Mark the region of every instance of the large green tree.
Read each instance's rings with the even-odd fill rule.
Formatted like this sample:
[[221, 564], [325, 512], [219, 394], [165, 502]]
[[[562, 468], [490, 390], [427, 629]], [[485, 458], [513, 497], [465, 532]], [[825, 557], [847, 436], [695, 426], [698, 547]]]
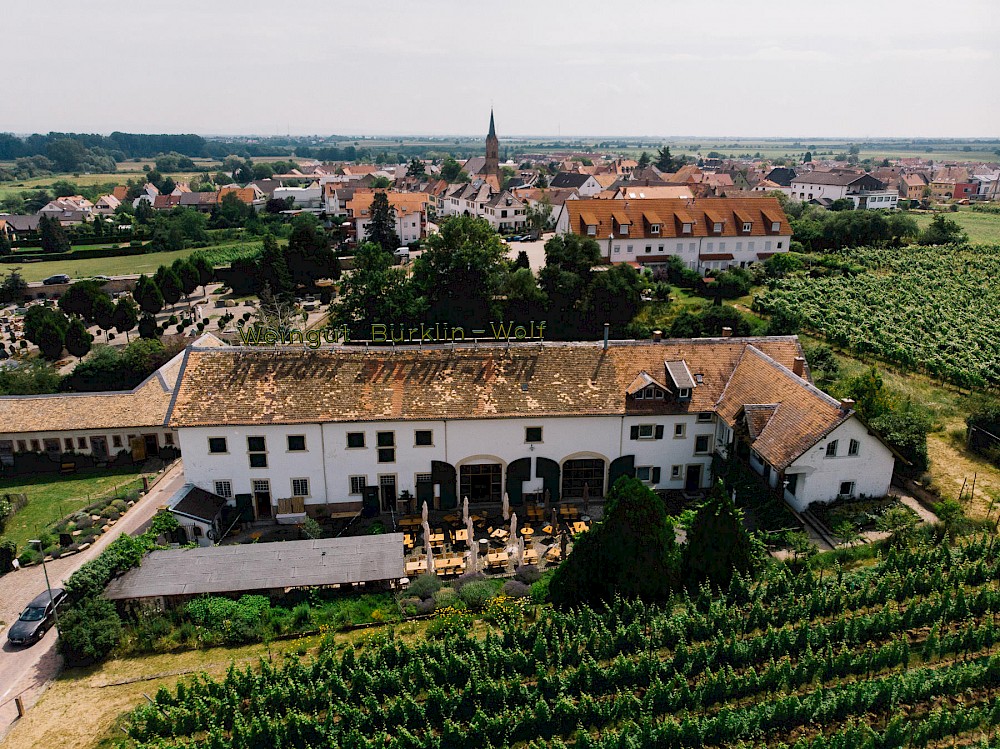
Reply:
[[133, 295], [143, 312], [149, 315], [154, 315], [163, 309], [164, 299], [155, 281], [143, 274], [138, 278]]
[[369, 211], [370, 219], [366, 231], [366, 241], [379, 245], [384, 251], [391, 253], [398, 249], [400, 240], [396, 231], [396, 222], [395, 215], [385, 192], [375, 192]]
[[96, 281], [77, 281], [71, 285], [58, 301], [59, 308], [68, 314], [77, 316], [92, 323], [95, 319], [95, 308], [99, 299], [106, 299], [110, 302], [110, 297], [102, 288], [103, 283]]
[[284, 253], [273, 234], [268, 233], [264, 236], [262, 253], [258, 262], [258, 283], [262, 289], [266, 284], [276, 298], [284, 300], [290, 299], [294, 290], [292, 279]]
[[153, 279], [162, 296], [165, 303], [172, 306], [178, 302], [181, 296], [183, 289], [181, 279], [173, 268], [165, 266], [160, 266], [157, 271]]
[[486, 329], [491, 320], [496, 320], [499, 309], [496, 297], [503, 284], [507, 270], [504, 261], [505, 247], [491, 225], [484, 220], [470, 217], [451, 217], [442, 224], [440, 232], [428, 238], [427, 248], [414, 263], [413, 279], [419, 294], [428, 301], [428, 321], [463, 327], [469, 337], [472, 330]]
[[294, 218], [285, 256], [294, 285], [310, 288], [314, 287], [317, 280], [326, 278], [337, 279], [340, 274], [339, 264], [326, 235], [315, 216], [303, 212]]
[[46, 216], [42, 216], [39, 221], [40, 246], [43, 251], [53, 253], [70, 251], [70, 244], [62, 227], [57, 219]]
[[660, 497], [637, 479], [624, 477], [618, 480], [609, 492], [604, 509], [604, 518], [587, 533], [577, 537], [573, 551], [555, 572], [549, 587], [550, 598], [556, 606], [567, 607], [611, 601], [615, 596], [638, 597], [648, 601], [666, 601], [678, 587], [680, 566], [674, 531]]
[[734, 504], [720, 479], [713, 487], [704, 503], [699, 507], [687, 535], [687, 542], [683, 551], [683, 571], [686, 584], [693, 589], [707, 581], [715, 587], [727, 588], [735, 573], [749, 574], [758, 563], [755, 546], [744, 524], [742, 513]]
[[79, 318], [75, 318], [70, 321], [65, 333], [64, 341], [66, 350], [72, 355], [76, 357], [81, 358], [89, 352], [93, 341], [93, 337], [87, 330], [83, 322]]
[[339, 299], [333, 310], [333, 321], [336, 326], [346, 325], [352, 337], [366, 340], [372, 337], [372, 325], [377, 323], [390, 324], [410, 323], [422, 319], [426, 310], [426, 301], [417, 294], [415, 287], [402, 269], [393, 266], [391, 256], [374, 243], [363, 243], [355, 254], [355, 268], [341, 283]]
[[125, 297], [121, 297], [116, 304], [113, 315], [113, 323], [115, 328], [118, 332], [127, 336], [128, 332], [134, 329], [138, 322], [138, 311], [135, 304], [132, 300]]

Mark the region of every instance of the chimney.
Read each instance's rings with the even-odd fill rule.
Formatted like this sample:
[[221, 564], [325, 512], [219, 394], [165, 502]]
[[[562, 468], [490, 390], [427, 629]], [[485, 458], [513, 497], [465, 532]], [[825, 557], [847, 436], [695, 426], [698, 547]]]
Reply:
[[845, 411], [850, 411], [854, 408], [855, 404], [855, 400], [847, 398], [841, 398], [840, 401], [840, 406], [841, 410]]
[[731, 337], [733, 332], [732, 328], [727, 326], [722, 328], [722, 337]]
[[801, 378], [804, 376], [805, 358], [798, 356], [794, 358], [793, 366], [792, 370], [794, 374]]
[[653, 342], [660, 342], [662, 339], [662, 330], [654, 330], [652, 334], [652, 338]]
[[609, 332], [610, 324], [606, 322], [604, 325], [604, 341], [603, 348], [607, 351], [609, 340]]

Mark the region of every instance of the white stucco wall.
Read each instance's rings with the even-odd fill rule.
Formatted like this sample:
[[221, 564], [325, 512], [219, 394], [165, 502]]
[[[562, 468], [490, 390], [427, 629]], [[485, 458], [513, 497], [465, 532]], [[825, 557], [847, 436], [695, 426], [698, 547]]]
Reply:
[[[786, 500], [797, 510], [805, 509], [813, 501], [827, 502], [837, 498], [842, 482], [851, 481], [855, 483], [854, 496], [882, 497], [888, 492], [894, 464], [894, 456], [855, 416], [842, 424], [829, 435], [807, 451], [787, 468], [784, 474], [799, 474], [795, 497], [785, 492]], [[826, 457], [827, 445], [834, 440], [838, 441], [837, 457]], [[860, 444], [858, 455], [848, 456], [850, 439], [856, 439]]]

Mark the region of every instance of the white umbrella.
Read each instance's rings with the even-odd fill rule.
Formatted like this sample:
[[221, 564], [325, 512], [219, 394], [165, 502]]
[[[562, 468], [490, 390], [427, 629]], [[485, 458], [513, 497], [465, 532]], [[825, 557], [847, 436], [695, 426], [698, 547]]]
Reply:
[[508, 520], [510, 517], [510, 507], [508, 494], [505, 492], [503, 496], [502, 505], [502, 511], [504, 520]]
[[517, 518], [516, 513], [512, 513], [510, 520], [510, 538], [512, 543], [516, 542], [517, 534]]
[[516, 561], [518, 567], [523, 564], [525, 549], [525, 544], [523, 536], [518, 539], [516, 550]]
[[430, 554], [431, 546], [430, 535], [431, 535], [429, 526], [428, 522], [424, 520], [422, 525], [424, 534], [425, 543], [425, 547], [428, 555]]
[[475, 542], [474, 524], [470, 516], [466, 521], [467, 539], [467, 543], [470, 549], [473, 549]]
[[470, 518], [469, 511], [469, 501], [467, 495], [463, 500], [463, 519], [467, 524]]
[[425, 500], [422, 506], [422, 521], [426, 524], [428, 517], [428, 506], [426, 500]]
[[427, 574], [433, 575], [435, 571], [434, 560], [430, 545], [428, 543], [427, 550]]

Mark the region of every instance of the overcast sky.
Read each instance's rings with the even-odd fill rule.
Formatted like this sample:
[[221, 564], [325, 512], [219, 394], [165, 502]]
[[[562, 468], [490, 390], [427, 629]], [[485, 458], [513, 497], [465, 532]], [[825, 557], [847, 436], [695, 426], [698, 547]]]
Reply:
[[484, 134], [492, 103], [500, 135], [575, 135], [876, 137], [881, 136], [992, 137], [1000, 134], [1000, 6], [997, 0], [836, 0], [634, 0], [628, 3], [605, 0], [368, 0], [362, 3], [333, 0], [170, 0], [166, 2], [84, 3], [61, 0], [2, 0], [0, 59], [4, 72], [0, 130], [19, 132], [75, 131], [194, 132], [205, 134]]

